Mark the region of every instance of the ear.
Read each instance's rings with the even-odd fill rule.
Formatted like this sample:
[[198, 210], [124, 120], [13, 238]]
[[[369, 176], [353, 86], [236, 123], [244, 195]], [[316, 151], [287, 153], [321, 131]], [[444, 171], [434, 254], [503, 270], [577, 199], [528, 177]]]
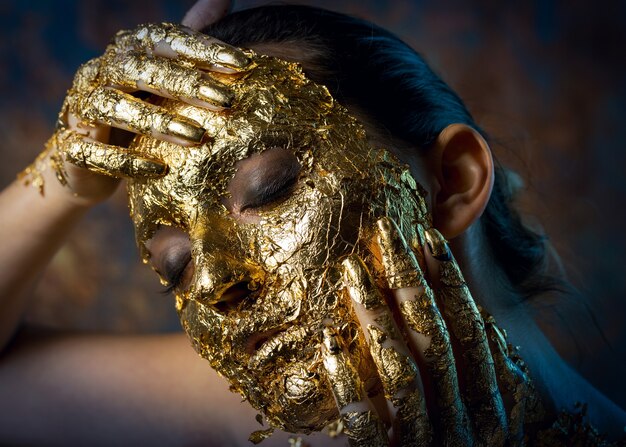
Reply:
[[478, 219], [483, 212], [488, 202], [493, 188], [494, 176], [493, 160], [490, 148], [484, 138], [474, 129], [464, 124], [451, 124], [440, 133], [429, 158], [436, 177], [436, 188], [433, 192], [433, 213], [434, 225], [447, 239], [451, 239], [461, 234], [474, 222]]

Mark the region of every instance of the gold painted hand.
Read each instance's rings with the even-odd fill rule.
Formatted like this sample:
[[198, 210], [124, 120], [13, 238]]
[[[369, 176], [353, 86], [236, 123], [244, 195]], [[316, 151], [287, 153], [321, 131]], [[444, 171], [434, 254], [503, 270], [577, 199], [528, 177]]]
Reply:
[[88, 203], [95, 203], [107, 197], [115, 188], [119, 177], [157, 177], [164, 174], [167, 168], [162, 162], [127, 150], [124, 143], [115, 141], [113, 128], [130, 132], [130, 138], [135, 134], [148, 135], [184, 146], [191, 146], [201, 142], [206, 131], [192, 119], [177, 115], [160, 107], [154, 96], [177, 99], [190, 104], [215, 110], [221, 110], [231, 105], [232, 95], [228, 87], [211, 76], [211, 72], [236, 73], [245, 70], [250, 60], [242, 51], [180, 25], [162, 23], [142, 25], [133, 30], [118, 32], [102, 56], [91, 60], [80, 67], [64, 102], [57, 124], [57, 128], [45, 151], [32, 166], [25, 171], [25, 178], [43, 191], [43, 172], [48, 164], [52, 165], [58, 179]]
[[434, 228], [424, 231], [429, 247], [423, 251], [430, 264], [438, 266], [439, 271], [429, 275], [436, 287], [429, 285], [416, 258], [392, 220], [384, 218], [378, 221], [377, 244], [388, 289], [387, 300], [362, 260], [353, 254], [343, 262], [344, 282], [382, 386], [385, 401], [376, 405], [366, 396], [363, 384], [344, 349], [345, 342], [331, 327], [325, 330], [322, 357], [350, 444], [356, 446], [398, 445], [403, 446], [426, 445], [522, 445], [524, 417], [537, 408], [532, 386], [520, 360], [509, 353], [504, 334], [490, 317], [475, 304], [445, 240]]

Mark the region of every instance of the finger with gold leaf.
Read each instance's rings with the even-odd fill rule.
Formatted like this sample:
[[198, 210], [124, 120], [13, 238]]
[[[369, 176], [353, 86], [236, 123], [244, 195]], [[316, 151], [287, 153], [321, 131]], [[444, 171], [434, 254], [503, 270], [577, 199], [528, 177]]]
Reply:
[[[225, 73], [235, 73], [245, 70], [250, 65], [250, 58], [243, 51], [179, 25], [162, 24], [140, 26], [132, 31], [119, 32], [103, 57], [93, 59], [82, 65], [77, 72], [57, 120], [57, 131], [49, 141], [56, 140], [62, 130], [68, 130], [92, 137], [105, 144], [102, 148], [111, 148], [115, 151], [109, 158], [115, 161], [115, 169], [107, 170], [108, 163], [99, 163], [101, 168], [109, 174], [117, 172], [118, 166], [124, 173], [143, 172], [146, 164], [142, 162], [140, 167], [119, 159], [120, 147], [110, 146], [110, 125], [142, 133], [147, 131], [155, 137], [185, 146], [200, 143], [205, 131], [196, 123], [166, 114], [147, 103], [142, 105], [134, 98], [121, 92], [103, 93], [109, 85], [104, 72], [108, 71], [112, 83], [123, 89], [137, 89], [175, 98], [194, 104], [216, 109], [227, 107], [231, 100], [228, 91], [199, 70], [204, 69]], [[71, 173], [74, 194], [79, 194], [86, 203], [96, 203], [107, 197], [115, 190], [116, 184], [109, 178], [101, 179], [97, 176], [73, 175], [72, 169], [65, 169], [63, 154], [56, 152], [56, 145], [48, 144], [45, 155], [38, 159], [49, 161], [35, 163], [26, 170], [25, 181], [36, 186], [42, 194], [44, 190], [42, 170], [48, 163], [56, 171], [56, 175], [66, 186], [69, 182], [67, 176]], [[143, 52], [145, 58], [158, 57], [169, 59], [171, 63], [151, 62], [143, 65], [130, 63], [114, 68], [107, 64], [115, 64], [118, 56], [131, 51]], [[214, 7], [213, 14], [203, 14], [203, 26], [222, 17], [228, 9], [223, 7], [228, 1], [216, 0], [193, 8], [196, 13]], [[196, 68], [199, 72], [184, 79], [185, 69]], [[147, 79], [145, 72], [152, 72], [156, 78]], [[116, 96], [124, 98], [119, 104], [115, 103]], [[141, 158], [128, 156], [121, 158], [137, 160]], [[157, 114], [152, 118], [148, 117], [153, 112]]]
[[[82, 132], [87, 127], [98, 128], [101, 132], [90, 132], [104, 134], [106, 137], [100, 141], [108, 143], [109, 126], [150, 135], [185, 146], [197, 144], [201, 141], [204, 131], [201, 126], [188, 118], [176, 116], [155, 105], [143, 101], [127, 93], [115, 89], [106, 85], [103, 73], [110, 75], [121, 70], [118, 66], [112, 67], [113, 63], [105, 56], [91, 60], [81, 66], [74, 77], [72, 88], [68, 92], [57, 120], [57, 128], [68, 128]], [[126, 80], [127, 85], [133, 82]]]
[[426, 409], [426, 405], [418, 369], [383, 297], [363, 261], [356, 255], [351, 255], [343, 261], [344, 279], [356, 316], [359, 321], [383, 387], [393, 420], [393, 433], [392, 440], [402, 446], [419, 445], [429, 445], [432, 439], [432, 430]]
[[162, 176], [166, 173], [167, 166], [158, 160], [147, 158], [139, 154], [134, 154], [124, 149], [89, 139], [89, 138], [69, 130], [58, 130], [53, 139], [60, 155], [67, 161], [79, 167], [98, 173], [114, 177], [141, 177], [150, 178]]
[[509, 445], [523, 445], [524, 435], [524, 424], [536, 422], [544, 417], [544, 411], [539, 396], [531, 381], [525, 364], [519, 355], [516, 347], [507, 344], [507, 335], [505, 330], [498, 327], [493, 316], [481, 308], [480, 313], [484, 320], [490, 348], [494, 361], [499, 387], [503, 397], [503, 401], [508, 414], [509, 438]]
[[185, 145], [198, 144], [203, 138], [205, 131], [198, 123], [188, 118], [176, 115], [158, 106], [140, 100], [127, 93], [108, 87], [97, 86], [89, 93], [76, 92], [69, 102], [70, 106], [69, 111], [87, 123], [105, 124], [118, 128], [178, 143], [184, 142]]
[[169, 23], [161, 23], [159, 24], [143, 24], [132, 30], [126, 30], [118, 32], [113, 41], [113, 45], [121, 51], [136, 50], [148, 54], [154, 54], [189, 63], [193, 66], [226, 73], [231, 73], [245, 70], [250, 64], [250, 59], [244, 51], [181, 25]]
[[163, 57], [151, 56], [133, 51], [127, 53], [119, 54], [112, 52], [108, 52], [103, 59], [101, 71], [102, 80], [106, 85], [124, 90], [141, 90], [161, 96], [181, 100], [188, 103], [213, 110], [222, 110], [230, 106], [233, 100], [233, 94], [226, 85], [222, 84], [205, 73], [197, 69], [181, 65], [175, 61]]
[[434, 291], [436, 302], [439, 306], [450, 333], [453, 344], [456, 343], [462, 356], [458, 358], [459, 372], [463, 377], [461, 389], [474, 430], [474, 434], [480, 444], [497, 446], [505, 443], [508, 435], [507, 418], [497, 381], [493, 358], [489, 346], [485, 329], [485, 324], [475, 303], [458, 265], [454, 259], [445, 239], [435, 228], [425, 230], [425, 235], [428, 248], [426, 259], [433, 272], [429, 278], [438, 284]]
[[389, 440], [384, 426], [373, 406], [367, 398], [361, 381], [356, 370], [351, 363], [348, 355], [346, 354], [341, 336], [331, 327], [327, 326], [323, 331], [322, 355], [323, 363], [344, 427], [344, 432], [348, 438], [351, 447], [377, 447], [389, 445]]
[[436, 429], [435, 437], [438, 444], [453, 446], [458, 446], [471, 444], [471, 430], [465, 408], [461, 398], [454, 356], [447, 327], [435, 303], [432, 290], [426, 282], [418, 262], [394, 221], [386, 216], [377, 222], [378, 230], [377, 240], [388, 285], [392, 292], [395, 307], [399, 309], [401, 317], [400, 326], [406, 336], [408, 344], [414, 356], [420, 360], [422, 378], [425, 377], [433, 392], [432, 419]]

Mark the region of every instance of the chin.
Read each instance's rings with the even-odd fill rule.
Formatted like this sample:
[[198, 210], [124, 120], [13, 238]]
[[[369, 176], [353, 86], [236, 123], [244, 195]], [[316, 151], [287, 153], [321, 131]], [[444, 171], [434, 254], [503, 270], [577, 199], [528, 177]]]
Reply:
[[339, 413], [332, 393], [325, 380], [319, 374], [306, 372], [296, 364], [286, 368], [285, 375], [277, 378], [278, 386], [274, 387], [266, 398], [267, 405], [265, 414], [272, 426], [275, 426], [289, 432], [308, 433], [321, 430], [330, 423], [338, 419]]
[[[320, 345], [309, 339], [308, 352], [304, 349], [298, 353], [302, 358], [292, 357], [289, 362], [283, 357], [276, 358], [271, 363], [257, 369], [247, 368], [244, 381], [236, 381], [245, 387], [232, 387], [237, 391], [255, 408], [264, 414], [271, 426], [293, 433], [308, 433], [322, 430], [331, 423], [336, 422], [340, 417], [336, 402], [324, 371], [321, 358], [314, 353], [320, 352]], [[378, 384], [377, 377], [371, 364], [366, 361], [368, 357], [360, 343], [356, 343], [349, 349], [351, 359], [359, 371], [365, 387], [369, 388]]]
[[277, 364], [268, 369], [247, 372], [247, 379], [231, 381], [235, 389], [255, 408], [264, 414], [271, 426], [291, 433], [308, 433], [321, 430], [339, 418], [338, 410], [331, 390], [325, 378], [319, 371], [321, 364], [318, 359], [311, 358], [307, 360], [294, 361], [287, 363], [278, 359]]

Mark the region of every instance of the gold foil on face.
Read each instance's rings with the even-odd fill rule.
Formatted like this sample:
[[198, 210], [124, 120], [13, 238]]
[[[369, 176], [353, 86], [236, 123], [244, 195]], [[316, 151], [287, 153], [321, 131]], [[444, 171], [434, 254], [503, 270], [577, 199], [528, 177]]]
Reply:
[[[375, 375], [348, 300], [344, 299], [340, 261], [350, 253], [371, 261], [377, 220], [386, 215], [395, 220], [407, 240], [417, 240], [417, 223], [430, 228], [422, 191], [404, 167], [389, 152], [371, 146], [362, 126], [330, 96], [326, 88], [309, 81], [296, 64], [269, 57], [252, 55], [252, 68], [235, 76], [210, 75], [229, 85], [234, 97], [232, 108], [222, 113], [167, 100], [158, 105], [199, 123], [213, 138], [196, 147], [186, 148], [147, 137], [137, 138], [131, 149], [168, 164], [167, 174], [158, 179], [133, 179], [127, 184], [139, 247], [147, 261], [149, 253], [144, 246], [160, 225], [179, 226], [189, 234], [195, 272], [188, 290], [177, 292], [177, 308], [184, 328], [197, 351], [230, 381], [232, 389], [246, 398], [252, 406], [263, 412], [272, 426], [295, 432], [319, 430], [339, 417], [320, 354], [325, 324], [331, 318], [345, 344], [345, 355], [364, 382]], [[276, 146], [293, 152], [302, 168], [297, 184], [288, 197], [256, 209], [258, 221], [248, 224], [234, 217], [222, 204], [238, 161]], [[224, 292], [233, 285], [257, 284], [256, 290], [228, 306], [223, 306]]]

